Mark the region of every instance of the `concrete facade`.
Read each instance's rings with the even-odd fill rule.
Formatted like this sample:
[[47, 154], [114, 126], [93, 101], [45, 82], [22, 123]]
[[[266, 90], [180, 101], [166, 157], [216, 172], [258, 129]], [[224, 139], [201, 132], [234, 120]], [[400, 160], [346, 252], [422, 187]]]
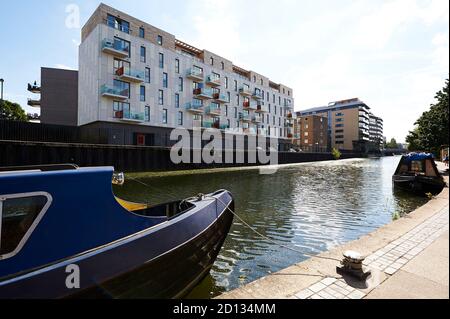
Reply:
[[[297, 117], [301, 117], [315, 115], [328, 118], [328, 133], [330, 137], [330, 146], [337, 149], [364, 152], [369, 151], [372, 147], [370, 141], [376, 138], [370, 136], [370, 107], [358, 98], [332, 102], [327, 106], [319, 107], [297, 112]], [[382, 135], [382, 125], [377, 128], [377, 137]], [[377, 118], [381, 121], [381, 118]]]
[[293, 99], [293, 90], [285, 85], [275, 83], [260, 74], [235, 66], [232, 62], [206, 50], [201, 50], [178, 40], [172, 35], [108, 6], [101, 4], [82, 29], [82, 42], [79, 49], [79, 93], [78, 126], [96, 122], [125, 123], [133, 127], [142, 126], [171, 129], [179, 127], [190, 129], [197, 127], [212, 127], [230, 131], [240, 134], [255, 134], [280, 138], [286, 141], [293, 137], [292, 121]]

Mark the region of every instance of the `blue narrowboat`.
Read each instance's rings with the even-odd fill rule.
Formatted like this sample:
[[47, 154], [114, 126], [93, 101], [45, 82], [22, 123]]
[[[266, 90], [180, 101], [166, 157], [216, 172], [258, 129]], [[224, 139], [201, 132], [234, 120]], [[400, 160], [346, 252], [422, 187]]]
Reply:
[[0, 169], [0, 299], [11, 298], [182, 298], [208, 274], [230, 229], [233, 219], [234, 201], [229, 191], [221, 190], [211, 194], [159, 205], [132, 203], [115, 197], [112, 190], [112, 181], [120, 182], [111, 167], [80, 168], [74, 165], [14, 167]]

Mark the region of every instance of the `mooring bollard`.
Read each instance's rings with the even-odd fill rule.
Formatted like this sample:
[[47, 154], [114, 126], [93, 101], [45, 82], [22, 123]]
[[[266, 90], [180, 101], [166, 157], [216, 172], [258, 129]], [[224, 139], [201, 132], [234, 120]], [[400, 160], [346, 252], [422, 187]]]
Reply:
[[341, 275], [349, 275], [356, 278], [360, 280], [366, 280], [371, 273], [370, 271], [364, 271], [363, 266], [363, 262], [365, 258], [360, 253], [353, 251], [347, 251], [343, 253], [344, 258], [341, 262], [341, 266], [337, 266], [336, 269], [337, 273]]

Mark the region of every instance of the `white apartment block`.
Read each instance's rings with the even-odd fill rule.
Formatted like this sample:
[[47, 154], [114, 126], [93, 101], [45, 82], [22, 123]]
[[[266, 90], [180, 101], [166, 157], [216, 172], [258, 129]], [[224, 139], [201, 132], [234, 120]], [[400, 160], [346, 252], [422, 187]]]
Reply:
[[230, 130], [239, 134], [255, 134], [274, 137], [287, 141], [293, 137], [292, 116], [294, 102], [292, 89], [284, 85], [274, 83], [264, 76], [236, 66], [230, 61], [206, 50], [201, 50], [178, 40], [172, 35], [103, 4], [101, 4], [82, 29], [82, 42], [79, 49], [79, 73], [78, 126], [97, 122], [126, 124], [135, 127], [171, 129], [181, 127], [189, 129], [196, 127]]

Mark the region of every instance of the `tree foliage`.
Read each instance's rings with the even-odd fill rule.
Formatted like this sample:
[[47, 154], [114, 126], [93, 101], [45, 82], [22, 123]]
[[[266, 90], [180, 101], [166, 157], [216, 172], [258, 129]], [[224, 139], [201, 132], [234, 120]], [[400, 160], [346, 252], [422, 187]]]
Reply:
[[422, 114], [422, 116], [416, 121], [414, 130], [409, 132], [406, 141], [409, 145], [408, 149], [411, 151], [426, 151], [431, 152], [437, 155], [442, 145], [449, 145], [449, 80], [447, 79], [444, 87], [441, 91], [437, 92], [435, 98], [437, 102], [431, 105], [430, 109]]
[[26, 121], [28, 121], [28, 118], [25, 112], [21, 107], [19, 104], [11, 102], [7, 100], [0, 100], [0, 119], [5, 120]]
[[332, 155], [335, 160], [339, 160], [340, 159], [342, 154], [341, 153], [338, 149], [334, 148], [332, 150]]
[[393, 138], [389, 141], [391, 142], [386, 143], [386, 148], [389, 149], [396, 149], [398, 148], [398, 144], [395, 138]]

